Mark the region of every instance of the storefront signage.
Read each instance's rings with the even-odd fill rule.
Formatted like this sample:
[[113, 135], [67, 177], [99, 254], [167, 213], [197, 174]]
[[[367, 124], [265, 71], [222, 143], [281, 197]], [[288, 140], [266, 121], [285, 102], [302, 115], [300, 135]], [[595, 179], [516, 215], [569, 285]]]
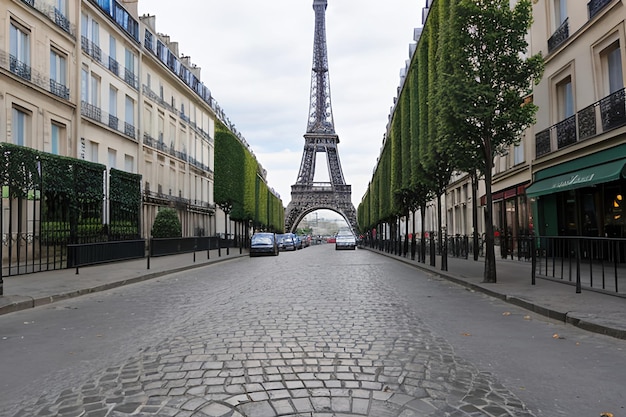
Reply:
[[595, 175], [593, 172], [592, 174], [581, 176], [577, 174], [571, 175], [570, 179], [557, 182], [552, 185], [552, 188], [555, 189], [572, 186], [578, 184], [580, 184], [592, 181]]

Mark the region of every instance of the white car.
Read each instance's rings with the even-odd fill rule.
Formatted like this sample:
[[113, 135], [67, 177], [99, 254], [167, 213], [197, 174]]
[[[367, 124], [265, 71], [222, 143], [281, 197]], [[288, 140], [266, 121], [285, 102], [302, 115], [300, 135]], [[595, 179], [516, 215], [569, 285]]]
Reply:
[[356, 240], [355, 236], [351, 233], [341, 233], [336, 236], [335, 247], [336, 250], [345, 249], [349, 249], [354, 250], [356, 247]]

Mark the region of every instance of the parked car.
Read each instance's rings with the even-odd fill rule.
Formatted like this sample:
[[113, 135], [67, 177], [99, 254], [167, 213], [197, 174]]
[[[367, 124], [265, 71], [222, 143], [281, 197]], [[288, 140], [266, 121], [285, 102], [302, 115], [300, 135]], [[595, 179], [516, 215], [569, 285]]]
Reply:
[[304, 235], [302, 236], [301, 237], [302, 243], [302, 247], [305, 248], [311, 245], [311, 243], [312, 239], [310, 235]]
[[249, 253], [250, 257], [262, 255], [270, 255], [275, 256], [279, 255], [279, 250], [277, 236], [273, 233], [255, 233], [251, 238], [250, 250]]
[[342, 232], [336, 236], [335, 241], [335, 250], [345, 249], [349, 249], [354, 250], [356, 247], [356, 239], [354, 235], [350, 232]]
[[287, 234], [283, 234], [279, 235], [278, 240], [279, 250], [284, 251], [290, 250], [291, 251], [295, 251], [297, 250], [296, 245], [296, 243], [293, 238], [292, 234], [288, 233]]
[[303, 243], [301, 237], [295, 234], [291, 234], [294, 241], [294, 242], [296, 249], [302, 249], [303, 247]]

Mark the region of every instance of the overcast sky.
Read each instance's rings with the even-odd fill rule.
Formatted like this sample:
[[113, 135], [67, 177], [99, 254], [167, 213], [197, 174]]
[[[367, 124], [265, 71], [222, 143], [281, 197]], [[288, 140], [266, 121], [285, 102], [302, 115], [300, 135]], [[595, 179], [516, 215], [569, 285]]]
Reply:
[[[291, 199], [291, 185], [295, 183], [302, 158], [309, 108], [314, 29], [313, 0], [176, 0], [139, 0], [139, 13], [156, 15], [156, 32], [169, 35], [172, 41], [178, 42], [180, 53], [191, 57], [191, 62], [201, 67], [201, 78], [230, 120], [249, 143], [260, 164], [267, 170], [268, 185], [280, 193], [285, 208]], [[332, 107], [336, 132], [340, 140], [338, 151], [346, 183], [352, 186], [352, 200], [356, 209], [367, 189], [381, 146], [392, 104], [400, 82], [400, 72], [409, 57], [409, 44], [413, 42], [413, 30], [422, 24], [421, 18], [425, 0], [328, 0], [326, 23]], [[316, 181], [328, 178], [325, 164], [316, 166]]]

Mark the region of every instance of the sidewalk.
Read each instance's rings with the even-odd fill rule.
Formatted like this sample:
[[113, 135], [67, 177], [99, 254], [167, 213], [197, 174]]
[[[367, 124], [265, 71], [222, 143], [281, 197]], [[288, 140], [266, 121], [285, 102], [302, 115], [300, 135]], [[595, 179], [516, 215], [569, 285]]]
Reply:
[[435, 267], [430, 266], [430, 260], [426, 258], [426, 264], [411, 260], [410, 255], [406, 258], [371, 249], [366, 249], [392, 258], [469, 288], [509, 302], [541, 315], [565, 322], [585, 330], [610, 336], [621, 339], [626, 339], [626, 297], [594, 291], [584, 288], [580, 294], [576, 294], [576, 286], [537, 277], [535, 286], [531, 285], [531, 276], [532, 266], [530, 262], [496, 258], [497, 284], [483, 283], [484, 257], [477, 260], [448, 257], [448, 271], [441, 271], [441, 257], [437, 255]]
[[[531, 262], [497, 259], [497, 284], [483, 284], [484, 258], [478, 261], [455, 258], [448, 258], [448, 271], [441, 271], [439, 256], [435, 267], [402, 257], [372, 250], [377, 253], [405, 263], [472, 289], [506, 301], [542, 315], [568, 323], [586, 330], [626, 340], [626, 298], [592, 291], [584, 288], [581, 294], [576, 294], [574, 286], [538, 278], [535, 286], [531, 285]], [[223, 248], [219, 258], [217, 250], [211, 250], [209, 260], [206, 252], [196, 252], [194, 263], [193, 253], [152, 258], [147, 270], [147, 258], [80, 268], [78, 276], [75, 269], [58, 270], [18, 276], [4, 277], [4, 296], [0, 298], [0, 315], [47, 304], [57, 301], [138, 282], [247, 255], [247, 250], [240, 254], [239, 249], [231, 248], [229, 256]]]
[[0, 296], [0, 315], [48, 304], [61, 300], [118, 287], [151, 279], [165, 275], [249, 255], [246, 249], [241, 255], [239, 248], [230, 248], [229, 253], [223, 247], [220, 258], [218, 250], [211, 250], [207, 260], [207, 251], [199, 251], [195, 253], [195, 263], [193, 253], [187, 253], [183, 254], [150, 258], [150, 270], [147, 258], [91, 266], [81, 267], [76, 275], [76, 269], [55, 270], [24, 275], [4, 277], [4, 296]]

